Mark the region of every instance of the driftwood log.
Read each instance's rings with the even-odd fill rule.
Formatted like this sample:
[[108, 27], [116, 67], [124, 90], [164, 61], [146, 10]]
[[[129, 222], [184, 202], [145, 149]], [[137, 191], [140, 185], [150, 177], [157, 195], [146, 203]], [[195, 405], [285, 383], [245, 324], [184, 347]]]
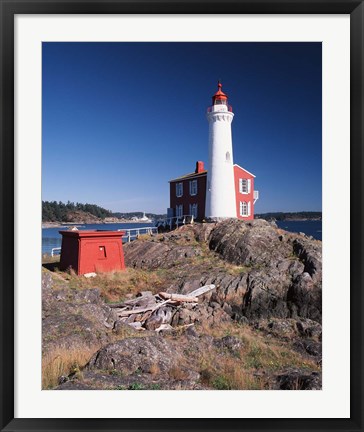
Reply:
[[198, 298], [196, 297], [192, 297], [188, 295], [177, 294], [173, 293], [160, 292], [158, 295], [162, 298], [165, 299], [169, 299], [173, 301], [182, 302], [187, 302], [196, 303], [198, 302]]
[[119, 319], [138, 330], [144, 330], [146, 329], [160, 331], [169, 329], [171, 318], [172, 320], [172, 307], [181, 308], [185, 302], [191, 305], [198, 304], [199, 297], [215, 289], [215, 285], [210, 284], [199, 288], [187, 294], [160, 292], [154, 296], [150, 291], [141, 292], [136, 298], [109, 305], [112, 308], [117, 309], [116, 312]]
[[161, 307], [170, 302], [170, 300], [166, 300], [162, 302], [152, 306], [144, 308], [138, 308], [129, 310], [125, 310], [119, 313], [118, 314], [119, 317], [123, 317], [128, 316], [134, 314], [139, 314], [144, 313], [150, 311], [154, 311]]
[[156, 299], [154, 295], [149, 295], [149, 291], [147, 295], [140, 296], [134, 299], [123, 301], [124, 302], [110, 304], [109, 307], [114, 308], [120, 308], [127, 307], [125, 308], [136, 307], [146, 307], [150, 305], [151, 304], [156, 304]]
[[217, 287], [213, 284], [209, 284], [211, 285], [206, 285], [199, 288], [187, 294], [190, 296], [198, 297], [211, 291], [215, 289]]

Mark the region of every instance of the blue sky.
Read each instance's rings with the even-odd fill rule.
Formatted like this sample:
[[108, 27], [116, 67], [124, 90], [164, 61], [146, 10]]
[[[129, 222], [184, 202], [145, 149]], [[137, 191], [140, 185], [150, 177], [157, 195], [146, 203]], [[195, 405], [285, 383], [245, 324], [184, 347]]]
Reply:
[[168, 180], [193, 171], [197, 160], [208, 161], [208, 125], [205, 114], [220, 78], [235, 115], [232, 126], [234, 161], [256, 175], [256, 187], [261, 193], [255, 209], [257, 213], [273, 211], [321, 211], [321, 153], [321, 43], [43, 43], [42, 135], [42, 200], [86, 202], [94, 203], [113, 211], [140, 211], [164, 213], [169, 205], [169, 187]]

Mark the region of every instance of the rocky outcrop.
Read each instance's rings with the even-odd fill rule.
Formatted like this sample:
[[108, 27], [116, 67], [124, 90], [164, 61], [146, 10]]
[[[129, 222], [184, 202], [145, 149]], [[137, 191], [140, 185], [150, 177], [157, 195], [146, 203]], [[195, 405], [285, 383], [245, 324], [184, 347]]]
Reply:
[[282, 318], [293, 317], [309, 318], [317, 321], [321, 321], [321, 283], [322, 273], [321, 242], [303, 236], [285, 232], [262, 220], [256, 220], [246, 223], [236, 220], [229, 220], [219, 224], [211, 232], [209, 243], [210, 248], [216, 251], [226, 260], [237, 265], [248, 266], [246, 285], [246, 292], [243, 299], [242, 312], [248, 319], [265, 318], [271, 316]]
[[282, 374], [278, 375], [276, 378], [276, 385], [275, 389], [280, 390], [321, 390], [322, 388], [321, 375], [317, 372], [312, 372], [310, 373], [304, 370], [291, 369]]
[[308, 273], [313, 281], [321, 283], [322, 271], [322, 255], [321, 242], [313, 241], [301, 236], [302, 237], [295, 238], [293, 242], [293, 249], [294, 253], [298, 258], [304, 265], [304, 272]]
[[114, 370], [120, 372], [125, 375], [130, 375], [137, 372], [146, 373], [150, 373], [156, 371], [164, 373], [168, 373], [170, 369], [178, 364], [181, 354], [177, 344], [157, 336], [136, 338], [130, 338], [105, 346], [92, 357], [85, 369]]
[[222, 258], [231, 263], [238, 265], [251, 266], [268, 266], [272, 261], [285, 260], [290, 256], [290, 251], [282, 240], [282, 236], [277, 229], [264, 220], [254, 220], [249, 222], [245, 222], [234, 219], [229, 219], [218, 224], [212, 231], [209, 238], [209, 248], [214, 251], [220, 254]]
[[[126, 245], [125, 254], [127, 264], [137, 268], [153, 269], [158, 268], [171, 269], [177, 267], [176, 276], [169, 288], [185, 294], [203, 284], [213, 284], [217, 285], [218, 301], [232, 317], [244, 317], [249, 320], [262, 319], [270, 317], [287, 318], [308, 318], [320, 322], [322, 310], [321, 287], [322, 270], [321, 243], [305, 236], [286, 232], [263, 220], [255, 220], [248, 222], [232, 219], [215, 224], [198, 224], [182, 227], [178, 230], [150, 241], [136, 242]], [[230, 263], [241, 268], [241, 273], [237, 275], [230, 274], [223, 268], [217, 268], [213, 253], [217, 254], [225, 263]], [[207, 264], [206, 251], [201, 247], [206, 240], [211, 256], [211, 265]], [[196, 257], [206, 258], [201, 265]]]
[[54, 289], [52, 277], [50, 273], [44, 273], [42, 280], [42, 325], [43, 353], [57, 346], [67, 348], [76, 347], [82, 345], [88, 345], [101, 344], [109, 342], [109, 335], [114, 326], [117, 317], [114, 311], [104, 303], [100, 296], [99, 290], [95, 289], [71, 290], [64, 281], [62, 289]]
[[[218, 389], [253, 388], [299, 390], [321, 389], [321, 284], [322, 274], [321, 243], [306, 236], [286, 232], [263, 220], [246, 221], [226, 220], [219, 223], [196, 224], [182, 227], [172, 232], [156, 235], [126, 244], [124, 248], [126, 265], [136, 272], [162, 275], [158, 283], [158, 291], [152, 286], [143, 287], [144, 291], [134, 298], [120, 299], [120, 303], [109, 306], [103, 302], [98, 289], [70, 289], [65, 280], [56, 287], [50, 274], [45, 273], [43, 279], [43, 352], [51, 351], [54, 346], [71, 347], [88, 344], [93, 347], [85, 368], [60, 377], [58, 390], [86, 389]], [[172, 293], [186, 296], [205, 285], [215, 285], [216, 289], [205, 293], [197, 300], [164, 302]], [[146, 304], [154, 306], [146, 310]], [[90, 279], [87, 286], [94, 284]]]
[[178, 262], [187, 258], [198, 256], [201, 254], [200, 248], [192, 246], [182, 246], [174, 247], [174, 245], [168, 242], [161, 242], [148, 241], [144, 242], [133, 242], [125, 245], [125, 262], [128, 267], [144, 269], [155, 269], [168, 266], [173, 266]]

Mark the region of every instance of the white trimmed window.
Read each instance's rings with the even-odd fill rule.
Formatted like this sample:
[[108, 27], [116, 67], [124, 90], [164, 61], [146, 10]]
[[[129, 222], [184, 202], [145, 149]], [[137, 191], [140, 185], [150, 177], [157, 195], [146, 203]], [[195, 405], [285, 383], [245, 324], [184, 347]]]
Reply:
[[198, 217], [198, 204], [194, 203], [196, 204], [190, 204], [189, 207], [189, 214], [193, 216], [194, 220], [195, 219]]
[[239, 189], [240, 193], [245, 194], [249, 194], [251, 190], [251, 180], [249, 179], [239, 179]]
[[176, 196], [179, 197], [183, 196], [183, 183], [176, 183]]
[[244, 217], [246, 217], [250, 216], [251, 212], [251, 205], [250, 201], [248, 202], [242, 201], [244, 202], [240, 202], [240, 215]]
[[182, 217], [183, 215], [183, 205], [176, 205], [176, 217]]
[[193, 180], [189, 182], [190, 191], [190, 195], [192, 196], [197, 195], [197, 180]]

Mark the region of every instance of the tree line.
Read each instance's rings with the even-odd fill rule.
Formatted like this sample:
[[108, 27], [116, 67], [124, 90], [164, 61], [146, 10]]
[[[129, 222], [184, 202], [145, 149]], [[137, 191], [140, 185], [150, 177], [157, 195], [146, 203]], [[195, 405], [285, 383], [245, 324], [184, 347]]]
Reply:
[[303, 220], [305, 219], [310, 220], [314, 220], [321, 219], [322, 217], [322, 212], [302, 211], [300, 212], [275, 212], [260, 214], [256, 214], [255, 217], [258, 218], [268, 220], [274, 219], [279, 221], [290, 220]]
[[112, 212], [94, 204], [88, 204], [76, 203], [68, 201], [66, 204], [60, 201], [59, 202], [53, 201], [42, 201], [42, 221], [45, 222], [55, 222], [53, 221], [67, 222], [67, 216], [69, 212], [76, 211], [81, 211], [89, 213], [97, 217], [103, 219], [112, 216]]

